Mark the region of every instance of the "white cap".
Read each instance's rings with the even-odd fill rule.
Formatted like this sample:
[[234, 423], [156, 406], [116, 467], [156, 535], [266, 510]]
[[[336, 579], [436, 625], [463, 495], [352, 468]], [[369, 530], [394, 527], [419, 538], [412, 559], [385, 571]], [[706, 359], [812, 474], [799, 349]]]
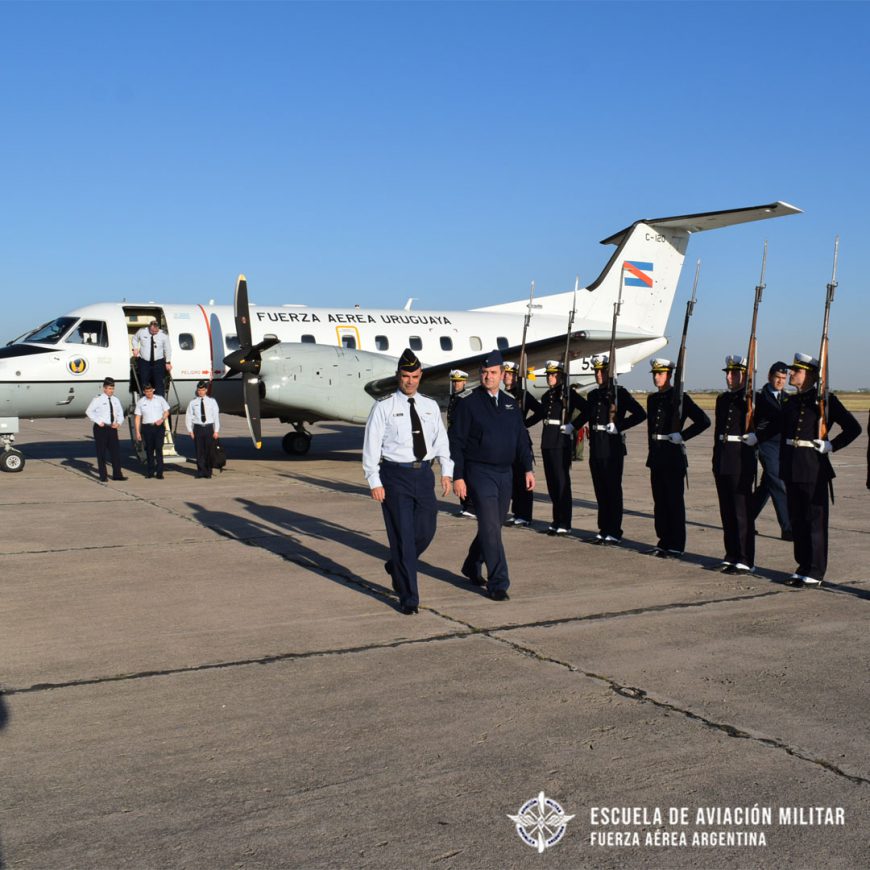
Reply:
[[452, 381], [463, 381], [468, 380], [468, 375], [466, 372], [459, 369], [454, 369], [449, 371], [449, 379]]
[[788, 368], [795, 369], [818, 369], [820, 364], [818, 359], [810, 355], [797, 352], [794, 356], [793, 364]]
[[671, 371], [676, 368], [676, 364], [672, 361], [665, 358], [653, 358], [650, 360], [651, 372], [653, 373], [658, 372]]
[[518, 363], [510, 361], [505, 361], [504, 366], [505, 372], [512, 372], [514, 373], [518, 371]]
[[725, 362], [725, 367], [722, 371], [741, 370], [745, 371], [747, 368], [747, 360], [744, 356], [737, 354], [726, 355]]
[[547, 374], [556, 373], [562, 372], [564, 369], [564, 365], [562, 361], [556, 360], [547, 360], [545, 368]]

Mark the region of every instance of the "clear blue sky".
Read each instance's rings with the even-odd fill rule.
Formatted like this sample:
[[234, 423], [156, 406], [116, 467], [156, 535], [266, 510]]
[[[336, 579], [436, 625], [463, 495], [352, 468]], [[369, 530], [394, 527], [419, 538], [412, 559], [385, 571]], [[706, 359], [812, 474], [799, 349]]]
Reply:
[[[533, 278], [540, 293], [559, 292], [596, 277], [612, 249], [597, 242], [638, 218], [739, 207], [783, 199], [805, 209], [804, 215], [694, 236], [668, 332], [677, 341], [696, 257], [704, 263], [690, 341], [690, 387], [718, 387], [725, 353], [744, 352], [764, 238], [770, 239], [767, 286], [761, 317], [759, 368], [799, 350], [817, 352], [835, 234], [841, 234], [840, 285], [832, 314], [832, 375], [835, 388], [869, 387], [867, 277], [861, 265], [870, 232], [869, 56], [866, 48], [870, 6], [863, 3], [420, 3], [22, 3], [0, 3], [0, 118], [0, 242], [4, 306], [3, 341], [81, 304], [125, 298], [178, 302], [230, 301], [236, 273], [246, 272], [254, 302], [400, 306], [412, 295], [418, 308], [467, 308], [524, 297]], [[630, 387], [649, 384], [645, 368], [625, 380]]]

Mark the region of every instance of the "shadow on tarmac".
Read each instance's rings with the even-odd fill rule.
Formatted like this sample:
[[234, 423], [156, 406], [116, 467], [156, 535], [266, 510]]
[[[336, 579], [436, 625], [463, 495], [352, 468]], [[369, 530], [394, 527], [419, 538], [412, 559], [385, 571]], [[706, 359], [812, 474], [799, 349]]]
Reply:
[[[6, 728], [10, 717], [4, 695], [0, 692], [0, 731]], [[2, 843], [2, 837], [0, 837], [0, 870], [6, 866], [3, 854]]]

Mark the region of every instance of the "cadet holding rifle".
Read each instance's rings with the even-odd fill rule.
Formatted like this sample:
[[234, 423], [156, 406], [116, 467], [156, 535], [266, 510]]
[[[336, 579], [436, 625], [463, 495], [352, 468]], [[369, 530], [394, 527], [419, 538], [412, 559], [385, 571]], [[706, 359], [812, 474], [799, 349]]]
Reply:
[[[797, 567], [787, 584], [797, 587], [820, 587], [827, 569], [829, 494], [833, 496], [832, 481], [835, 475], [828, 454], [843, 448], [857, 438], [861, 431], [860, 425], [854, 417], [830, 391], [828, 373], [828, 329], [831, 304], [837, 284], [836, 278], [839, 239], [835, 243], [834, 264], [831, 282], [827, 286], [827, 294], [819, 359], [803, 353], [796, 353], [791, 368], [790, 382], [799, 392], [785, 406], [783, 414], [783, 441], [781, 449], [781, 473], [786, 485], [789, 512], [794, 536], [794, 553]], [[831, 441], [829, 430], [836, 423], [842, 431]]]
[[[685, 442], [698, 435], [710, 426], [710, 419], [684, 391], [686, 344], [689, 321], [693, 312], [700, 268], [698, 260], [691, 298], [687, 305], [678, 360], [676, 364], [666, 359], [656, 358], [651, 360], [651, 372], [657, 392], [651, 394], [647, 401], [648, 445], [649, 452], [646, 464], [650, 469], [654, 508], [655, 528], [658, 539], [657, 545], [646, 553], [663, 559], [683, 556], [686, 539], [684, 489], [688, 465], [686, 455]], [[687, 419], [693, 422], [688, 428], [682, 429]], [[671, 382], [672, 374], [676, 368], [675, 386]]]

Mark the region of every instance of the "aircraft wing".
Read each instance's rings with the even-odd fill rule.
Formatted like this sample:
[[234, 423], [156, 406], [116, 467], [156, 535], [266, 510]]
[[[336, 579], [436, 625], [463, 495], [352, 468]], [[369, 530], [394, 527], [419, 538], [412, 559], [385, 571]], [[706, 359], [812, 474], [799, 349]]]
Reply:
[[[446, 402], [449, 395], [449, 372], [454, 369], [466, 370], [474, 378], [484, 354], [480, 352], [473, 355], [428, 367], [424, 366], [421, 391], [439, 401]], [[579, 330], [572, 332], [569, 361], [608, 351], [610, 347], [611, 335], [610, 330]], [[564, 360], [566, 339], [565, 334], [525, 344], [529, 368], [539, 369], [544, 367], [547, 360], [554, 359]], [[373, 398], [378, 399], [396, 390], [396, 378], [392, 376], [369, 381], [364, 388]], [[616, 332], [616, 348], [650, 339], [649, 335]], [[501, 351], [506, 360], [519, 360], [521, 347], [517, 345]]]

